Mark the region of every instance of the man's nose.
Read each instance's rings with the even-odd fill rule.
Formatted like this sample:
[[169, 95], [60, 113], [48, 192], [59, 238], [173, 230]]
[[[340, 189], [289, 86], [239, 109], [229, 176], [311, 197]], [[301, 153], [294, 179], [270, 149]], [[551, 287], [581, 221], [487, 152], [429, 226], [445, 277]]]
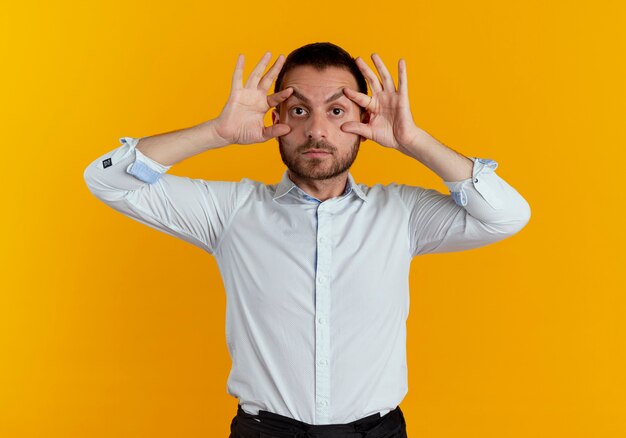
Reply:
[[325, 118], [323, 114], [318, 113], [312, 115], [309, 119], [307, 129], [307, 137], [311, 139], [316, 139], [327, 138], [328, 132], [328, 123]]

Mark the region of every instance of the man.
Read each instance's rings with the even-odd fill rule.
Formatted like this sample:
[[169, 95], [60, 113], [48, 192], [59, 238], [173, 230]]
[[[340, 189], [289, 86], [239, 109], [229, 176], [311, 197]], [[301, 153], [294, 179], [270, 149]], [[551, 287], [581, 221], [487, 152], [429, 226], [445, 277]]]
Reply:
[[[378, 54], [372, 56], [381, 81], [361, 58], [355, 58], [331, 43], [313, 43], [295, 50], [286, 59], [281, 55], [264, 75], [272, 53], [266, 53], [243, 85], [243, 54], [237, 60], [228, 101], [217, 118], [189, 128], [150, 137], [121, 137], [122, 145], [92, 162], [83, 174], [91, 193], [111, 207], [142, 223], [192, 243], [216, 257], [227, 293], [226, 341], [233, 364], [227, 384], [228, 392], [239, 400], [238, 412], [231, 423], [231, 437], [341, 436], [406, 437], [406, 425], [399, 404], [407, 393], [406, 322], [409, 306], [408, 274], [412, 257], [425, 254], [467, 250], [504, 239], [519, 232], [530, 219], [530, 207], [521, 195], [494, 172], [498, 164], [491, 159], [468, 158], [445, 146], [414, 124], [410, 109], [405, 61], [398, 61], [398, 89]], [[239, 182], [211, 181], [169, 175], [165, 172], [174, 164], [202, 152], [232, 144], [260, 143], [277, 137], [282, 158], [287, 168], [278, 184], [269, 185], [244, 178]], [[397, 150], [426, 166], [442, 178], [452, 195], [444, 195], [435, 190], [401, 184], [367, 186], [355, 183], [349, 171], [362, 141], [367, 139]], [[272, 126], [264, 127], [264, 114], [273, 107]], [[274, 94], [266, 95], [276, 78]]]

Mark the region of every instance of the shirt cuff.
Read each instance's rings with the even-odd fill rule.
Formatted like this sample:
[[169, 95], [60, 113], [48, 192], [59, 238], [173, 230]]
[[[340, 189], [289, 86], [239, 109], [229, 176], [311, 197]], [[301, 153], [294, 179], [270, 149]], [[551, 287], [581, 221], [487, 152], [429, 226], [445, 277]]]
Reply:
[[120, 143], [125, 143], [129, 145], [131, 150], [135, 150], [135, 160], [128, 165], [126, 172], [140, 180], [150, 184], [156, 183], [155, 182], [172, 167], [161, 164], [145, 155], [141, 151], [136, 148], [137, 143], [142, 137], [138, 138], [128, 137], [123, 137], [119, 139]]
[[497, 162], [491, 159], [483, 158], [469, 157], [474, 163], [472, 173], [472, 177], [461, 181], [456, 181], [452, 182], [444, 181], [444, 183], [449, 190], [456, 204], [463, 207], [467, 205], [468, 200], [466, 192], [466, 186], [471, 183], [474, 187], [491, 207], [498, 209], [502, 208], [502, 202], [498, 195], [497, 188], [492, 187], [490, 183], [493, 178], [495, 170], [498, 166]]

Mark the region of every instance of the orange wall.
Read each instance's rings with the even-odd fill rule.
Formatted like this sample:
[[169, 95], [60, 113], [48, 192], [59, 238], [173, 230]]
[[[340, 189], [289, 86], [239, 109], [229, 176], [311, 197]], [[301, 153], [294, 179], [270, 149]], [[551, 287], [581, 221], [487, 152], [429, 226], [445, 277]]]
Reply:
[[[259, 3], [246, 0], [237, 2], [176, 1], [14, 2], [3, 7], [0, 28], [3, 141], [0, 324], [0, 437], [226, 437], [237, 402], [225, 392], [230, 364], [224, 337], [225, 296], [215, 259], [194, 246], [139, 224], [105, 206], [89, 193], [82, 177], [86, 164], [119, 145], [118, 137], [151, 135], [190, 126], [217, 116], [227, 99], [237, 53], [246, 54], [245, 78], [267, 49], [275, 56], [314, 41], [331, 41], [366, 59], [377, 51], [397, 79], [397, 59], [406, 58], [413, 115], [417, 124], [445, 144], [466, 155], [496, 159], [499, 174], [527, 199], [533, 211], [529, 225], [510, 239], [467, 252], [423, 256], [413, 260], [411, 306], [408, 324], [409, 392], [402, 404], [411, 437], [595, 437], [626, 437], [626, 289], [623, 275], [625, 238], [623, 169], [625, 160], [625, 7], [617, 1], [452, 1]], [[237, 181], [246, 177], [274, 184], [284, 170], [275, 140], [260, 145], [224, 147], [179, 163], [170, 170], [173, 175]], [[367, 184], [397, 182], [447, 190], [439, 178], [417, 161], [367, 140], [352, 170], [356, 180]]]

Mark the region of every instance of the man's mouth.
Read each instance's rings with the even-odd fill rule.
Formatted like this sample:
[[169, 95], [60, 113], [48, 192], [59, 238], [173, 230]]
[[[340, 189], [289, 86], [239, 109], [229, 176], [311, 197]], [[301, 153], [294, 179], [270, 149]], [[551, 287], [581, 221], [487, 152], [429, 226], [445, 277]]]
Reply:
[[329, 155], [332, 153], [328, 151], [323, 149], [310, 149], [302, 153], [308, 156], [320, 156]]

